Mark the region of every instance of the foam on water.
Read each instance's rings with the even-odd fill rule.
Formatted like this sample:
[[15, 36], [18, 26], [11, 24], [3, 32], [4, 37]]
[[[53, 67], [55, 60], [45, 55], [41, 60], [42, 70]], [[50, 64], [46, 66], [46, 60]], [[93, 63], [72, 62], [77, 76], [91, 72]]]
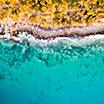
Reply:
[[8, 44], [2, 41], [0, 43], [0, 104], [59, 104], [104, 104], [104, 98], [103, 100], [104, 92], [104, 40], [103, 38], [98, 36], [100, 38], [89, 37], [88, 39], [87, 37], [81, 40], [82, 39], [65, 39], [67, 38], [60, 39], [56, 42], [44, 45], [40, 45], [35, 43], [29, 43], [25, 40], [21, 43], [17, 43], [6, 45]]

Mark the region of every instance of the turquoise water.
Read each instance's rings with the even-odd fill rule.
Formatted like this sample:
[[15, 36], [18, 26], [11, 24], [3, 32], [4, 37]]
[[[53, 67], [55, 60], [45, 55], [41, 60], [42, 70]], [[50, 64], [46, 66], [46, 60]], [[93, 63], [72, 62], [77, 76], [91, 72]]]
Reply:
[[104, 104], [104, 40], [100, 39], [88, 44], [87, 43], [80, 46], [72, 44], [67, 43], [69, 42], [62, 41], [64, 42], [61, 41], [55, 44], [51, 44], [47, 46], [30, 45], [25, 42], [16, 44], [9, 44], [2, 41], [0, 43], [0, 104]]

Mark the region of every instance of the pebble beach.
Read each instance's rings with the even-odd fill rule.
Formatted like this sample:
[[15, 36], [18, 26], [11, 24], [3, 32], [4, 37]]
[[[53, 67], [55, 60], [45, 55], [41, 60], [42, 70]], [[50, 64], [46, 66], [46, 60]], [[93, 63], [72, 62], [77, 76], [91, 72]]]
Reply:
[[11, 40], [15, 41], [13, 42], [18, 42], [22, 41], [26, 36], [28, 39], [29, 40], [33, 39], [33, 40], [37, 39], [42, 40], [53, 40], [54, 42], [54, 39], [59, 38], [64, 38], [62, 37], [71, 38], [84, 38], [90, 36], [94, 36], [99, 34], [103, 35], [104, 33], [104, 25], [102, 24], [95, 24], [91, 26], [73, 26], [67, 27], [51, 28], [50, 27], [48, 28], [42, 27], [38, 25], [29, 25], [28, 23], [24, 22], [23, 23], [21, 22], [16, 23], [14, 22], [10, 19], [4, 19], [2, 23], [8, 22], [7, 23], [9, 24], [1, 24], [0, 27], [0, 39]]

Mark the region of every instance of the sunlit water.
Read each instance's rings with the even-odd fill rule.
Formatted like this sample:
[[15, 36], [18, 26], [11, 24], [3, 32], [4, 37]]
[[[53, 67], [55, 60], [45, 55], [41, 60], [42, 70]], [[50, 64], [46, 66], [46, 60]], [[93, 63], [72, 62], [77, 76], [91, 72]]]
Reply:
[[0, 104], [104, 104], [104, 39], [100, 39], [88, 44], [79, 45], [71, 44], [67, 41], [61, 41], [55, 44], [51, 44], [47, 46], [40, 46], [34, 45], [27, 46], [25, 42], [17, 44], [8, 44], [2, 41], [0, 43]]

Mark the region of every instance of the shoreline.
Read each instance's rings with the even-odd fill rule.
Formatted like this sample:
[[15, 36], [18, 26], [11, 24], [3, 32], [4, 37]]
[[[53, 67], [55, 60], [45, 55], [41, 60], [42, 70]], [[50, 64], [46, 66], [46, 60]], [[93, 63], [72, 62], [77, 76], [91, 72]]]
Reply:
[[83, 47], [83, 45], [88, 45], [96, 41], [102, 40], [101, 41], [103, 40], [104, 42], [104, 33], [103, 35], [99, 34], [95, 35], [87, 36], [86, 37], [80, 38], [74, 38], [62, 37], [58, 37], [54, 39], [46, 40], [41, 39], [37, 39], [33, 37], [28, 37], [30, 38], [26, 37], [22, 37], [21, 35], [20, 40], [18, 38], [14, 38], [14, 40], [12, 39], [8, 40], [0, 39], [1, 42], [1, 40], [9, 44], [9, 43], [11, 44], [18, 43], [22, 43], [23, 41], [23, 40], [27, 39], [25, 40], [29, 40], [28, 41], [24, 41], [26, 44], [26, 46], [31, 46], [29, 45], [38, 46], [42, 46], [42, 47], [50, 45], [48, 46], [53, 45], [57, 44], [56, 45], [59, 43], [64, 43], [68, 45], [69, 43], [69, 47], [71, 45], [75, 45], [81, 47]]
[[102, 21], [102, 24], [94, 24], [90, 26], [66, 26], [57, 28], [47, 27], [49, 28], [42, 27], [39, 25], [32, 25], [28, 23], [20, 21], [18, 23], [14, 22], [10, 19], [6, 21], [8, 23], [2, 22], [0, 25], [0, 39], [3, 39], [10, 40], [10, 39], [16, 42], [20, 42], [22, 40], [21, 37], [24, 38], [22, 37], [28, 36], [26, 37], [31, 37], [35, 39], [44, 40], [53, 40], [59, 37], [64, 38], [62, 37], [71, 38], [81, 38], [89, 36], [94, 36], [98, 34], [100, 34], [104, 35], [104, 25]]

